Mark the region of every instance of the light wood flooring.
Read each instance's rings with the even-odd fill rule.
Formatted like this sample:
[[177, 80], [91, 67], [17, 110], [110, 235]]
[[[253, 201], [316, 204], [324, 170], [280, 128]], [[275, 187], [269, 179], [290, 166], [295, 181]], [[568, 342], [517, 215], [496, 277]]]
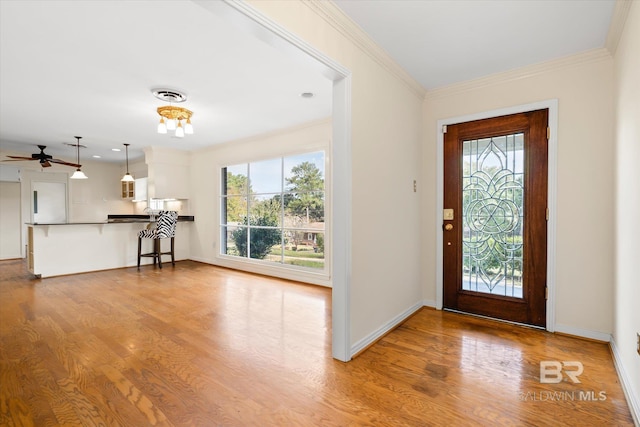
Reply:
[[[608, 345], [482, 319], [424, 308], [348, 364], [331, 359], [331, 295], [329, 289], [258, 276], [189, 261], [159, 269], [150, 266], [106, 271], [38, 280], [29, 275], [22, 260], [0, 261], [0, 426], [350, 426], [526, 425], [625, 426], [633, 422], [614, 369]], [[579, 383], [540, 384], [539, 361], [580, 361], [585, 367]]]

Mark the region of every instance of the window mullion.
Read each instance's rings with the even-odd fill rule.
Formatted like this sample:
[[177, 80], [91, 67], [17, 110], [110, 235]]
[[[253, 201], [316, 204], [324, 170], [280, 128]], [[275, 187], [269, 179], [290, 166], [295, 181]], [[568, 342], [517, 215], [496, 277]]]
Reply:
[[250, 219], [250, 214], [251, 202], [250, 198], [251, 190], [251, 167], [249, 162], [247, 165], [247, 174], [246, 197], [247, 202], [246, 205], [246, 223], [247, 231], [246, 235], [247, 235], [246, 239], [247, 247], [247, 258], [251, 260], [251, 241], [250, 234], [251, 236]]
[[284, 157], [281, 157], [281, 171], [280, 176], [281, 186], [280, 190], [281, 216], [280, 223], [281, 245], [281, 264], [285, 265], [284, 264], [285, 256], [285, 244], [284, 225], [285, 227], [284, 220], [284, 208], [285, 210], [284, 203]]

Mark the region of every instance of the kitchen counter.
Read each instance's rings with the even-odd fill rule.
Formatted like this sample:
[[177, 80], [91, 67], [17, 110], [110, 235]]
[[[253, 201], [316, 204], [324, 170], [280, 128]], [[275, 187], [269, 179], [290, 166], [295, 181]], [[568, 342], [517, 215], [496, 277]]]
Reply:
[[[138, 233], [152, 222], [149, 215], [109, 215], [108, 221], [96, 222], [38, 223], [27, 223], [28, 243], [28, 250], [27, 254], [29, 271], [40, 277], [48, 277], [93, 271], [135, 266], [137, 262]], [[187, 259], [189, 254], [189, 239], [191, 224], [194, 220], [194, 216], [181, 216], [177, 225], [175, 241], [175, 260]], [[143, 253], [150, 252], [152, 243], [151, 239], [143, 239]], [[150, 258], [142, 258], [141, 264], [153, 263]], [[168, 245], [170, 241], [163, 239], [162, 246]]]
[[[104, 221], [86, 222], [88, 221], [80, 222], [48, 223], [32, 222], [34, 223], [25, 223], [28, 225], [38, 225], [42, 226], [59, 225], [98, 225], [116, 223], [145, 223], [156, 222], [148, 215], [121, 215], [115, 214], [113, 215], [108, 215], [108, 219]], [[194, 216], [178, 216], [178, 222], [194, 222]]]
[[54, 223], [45, 223], [35, 222], [31, 223], [29, 222], [25, 223], [26, 225], [31, 226], [41, 226], [62, 225], [101, 225], [109, 223], [107, 221], [103, 221], [101, 222], [66, 222], [62, 223], [58, 222]]
[[[126, 214], [113, 214], [108, 216], [107, 222], [112, 223], [120, 223], [151, 222], [151, 215], [140, 215], [132, 214], [130, 215]], [[178, 216], [178, 222], [189, 221], [194, 222], [194, 216], [189, 216], [182, 215]]]
[[[155, 220], [151, 220], [150, 215], [108, 215], [107, 221], [83, 222], [45, 223], [34, 222], [32, 223], [26, 223], [26, 225], [44, 226], [59, 225], [99, 225], [117, 223], [146, 223], [155, 222]], [[178, 222], [194, 222], [194, 216], [178, 216]]]

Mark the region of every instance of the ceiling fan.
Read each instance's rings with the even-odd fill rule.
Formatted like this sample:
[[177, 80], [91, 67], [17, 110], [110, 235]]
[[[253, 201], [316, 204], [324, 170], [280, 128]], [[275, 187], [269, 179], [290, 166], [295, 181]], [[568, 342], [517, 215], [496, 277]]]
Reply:
[[39, 150], [40, 148], [40, 153], [35, 153], [28, 157], [16, 156], [6, 155], [12, 160], [2, 160], [5, 161], [14, 161], [35, 160], [39, 160], [41, 167], [50, 167], [54, 163], [73, 167], [80, 168], [81, 165], [64, 161], [59, 159], [54, 159], [52, 156], [45, 153], [44, 150], [47, 147], [43, 145], [38, 145]]

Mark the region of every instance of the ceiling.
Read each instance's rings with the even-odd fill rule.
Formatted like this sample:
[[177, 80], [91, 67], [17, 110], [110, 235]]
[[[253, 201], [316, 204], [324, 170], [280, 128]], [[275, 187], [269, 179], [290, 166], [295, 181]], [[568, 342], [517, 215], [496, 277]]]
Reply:
[[[192, 150], [329, 117], [331, 113], [331, 81], [306, 65], [302, 64], [226, 21], [222, 16], [196, 2], [180, 0], [146, 1], [0, 0], [0, 143], [3, 150], [37, 153], [36, 144], [47, 145], [47, 153], [71, 162], [75, 160], [74, 136], [82, 136], [81, 161], [98, 154], [102, 161], [124, 162], [124, 154], [110, 151], [129, 142], [130, 159], [141, 158], [143, 146], [158, 146]], [[615, 0], [530, 0], [469, 1], [337, 0], [336, 4], [359, 25], [409, 73], [428, 90], [605, 46]], [[193, 111], [194, 134], [181, 139], [155, 133], [159, 118], [155, 108], [167, 104], [153, 97], [151, 90], [160, 87], [184, 91], [189, 99], [180, 105]], [[309, 91], [316, 95], [309, 99], [299, 95]]]
[[351, 0], [333, 0], [336, 4], [403, 68], [427, 90], [477, 78], [598, 48], [604, 48], [616, 0]]
[[[57, 158], [75, 162], [76, 150], [64, 143], [76, 143], [74, 136], [82, 136], [81, 161], [100, 154], [100, 161], [125, 162], [124, 143], [129, 143], [130, 160], [143, 156], [142, 148], [146, 146], [172, 147], [190, 150], [330, 117], [332, 82], [307, 65], [297, 63], [277, 50], [244, 31], [240, 31], [220, 16], [192, 1], [116, 1], [0, 0], [0, 142], [4, 150], [18, 150], [29, 153], [38, 152], [36, 144], [47, 145], [46, 152]], [[180, 139], [156, 133], [159, 118], [156, 108], [168, 104], [153, 97], [151, 90], [159, 86], [186, 92], [187, 100], [179, 105], [194, 112], [192, 122], [195, 133]], [[299, 95], [310, 91], [316, 95], [309, 99]], [[122, 148], [123, 152], [113, 153], [111, 148]]]

